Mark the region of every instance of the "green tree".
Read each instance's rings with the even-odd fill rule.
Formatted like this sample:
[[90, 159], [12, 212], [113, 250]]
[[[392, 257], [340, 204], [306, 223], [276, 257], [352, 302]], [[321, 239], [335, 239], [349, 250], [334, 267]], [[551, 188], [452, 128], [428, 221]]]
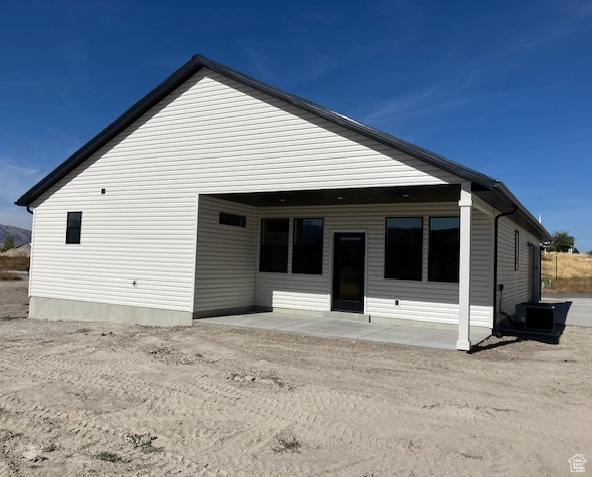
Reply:
[[6, 236], [6, 238], [2, 247], [0, 250], [0, 252], [4, 252], [13, 248], [14, 248], [14, 236], [10, 234]]
[[557, 252], [568, 252], [570, 248], [574, 248], [574, 237], [570, 236], [567, 231], [557, 231], [552, 234], [553, 240], [552, 238], [551, 244], [548, 248], [548, 251]]

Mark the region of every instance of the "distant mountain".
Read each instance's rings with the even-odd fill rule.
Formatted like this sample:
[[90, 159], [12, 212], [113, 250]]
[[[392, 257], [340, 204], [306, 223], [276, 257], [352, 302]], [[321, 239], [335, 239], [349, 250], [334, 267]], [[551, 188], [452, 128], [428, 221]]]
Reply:
[[14, 235], [14, 243], [15, 247], [31, 242], [31, 232], [32, 231], [12, 226], [0, 224], [0, 248], [9, 234]]

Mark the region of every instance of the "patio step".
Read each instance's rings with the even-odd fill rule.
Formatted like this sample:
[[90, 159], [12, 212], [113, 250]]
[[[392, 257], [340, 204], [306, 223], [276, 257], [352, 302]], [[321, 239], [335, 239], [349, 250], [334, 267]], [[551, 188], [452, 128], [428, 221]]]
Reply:
[[370, 322], [370, 315], [366, 314], [345, 312], [331, 311], [326, 311], [322, 313], [324, 318], [337, 319], [347, 321], [359, 322], [368, 323]]

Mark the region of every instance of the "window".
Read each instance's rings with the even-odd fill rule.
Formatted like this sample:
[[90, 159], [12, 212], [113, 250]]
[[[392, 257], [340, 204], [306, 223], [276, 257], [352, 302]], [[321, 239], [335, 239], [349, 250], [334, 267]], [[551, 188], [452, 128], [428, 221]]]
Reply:
[[519, 252], [520, 238], [519, 231], [515, 229], [515, 252], [514, 256], [515, 262], [515, 266], [514, 270], [517, 271], [519, 270]]
[[428, 278], [430, 281], [445, 282], [458, 282], [459, 272], [459, 217], [430, 217], [429, 234]]
[[81, 224], [82, 212], [68, 212], [67, 219], [66, 244], [80, 244], [81, 232]]
[[287, 273], [288, 251], [289, 219], [262, 219], [261, 224], [260, 258], [259, 271], [266, 272], [280, 272]]
[[385, 265], [384, 274], [385, 278], [392, 278], [406, 280], [422, 280], [423, 231], [423, 217], [409, 217], [407, 218], [386, 218], [386, 225], [385, 250]]
[[322, 274], [323, 242], [323, 233], [324, 219], [294, 219], [294, 236], [293, 245], [292, 268], [292, 273], [315, 274]]
[[219, 213], [219, 224], [221, 224], [242, 227], [246, 227], [246, 217], [242, 216], [225, 213]]

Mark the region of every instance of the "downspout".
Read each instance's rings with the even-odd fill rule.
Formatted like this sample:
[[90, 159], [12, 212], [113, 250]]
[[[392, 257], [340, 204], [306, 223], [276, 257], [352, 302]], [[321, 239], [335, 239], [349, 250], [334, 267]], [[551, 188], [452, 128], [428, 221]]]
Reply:
[[33, 214], [33, 212], [30, 208], [30, 206], [26, 206], [26, 208], [27, 212], [31, 214], [32, 216]]
[[[539, 247], [539, 253], [538, 257], [539, 265], [538, 271], [539, 270], [538, 276], [537, 278], [540, 285], [542, 282], [542, 259], [544, 248], [541, 244]], [[542, 294], [543, 290], [539, 284], [538, 291], [537, 301], [540, 303], [542, 299]]]
[[498, 236], [499, 220], [500, 218], [514, 214], [518, 209], [517, 205], [513, 203], [513, 208], [511, 211], [499, 214], [500, 215], [495, 216], [494, 244], [494, 269], [493, 292], [493, 324], [492, 333], [494, 336], [497, 335], [497, 309], [498, 265]]

